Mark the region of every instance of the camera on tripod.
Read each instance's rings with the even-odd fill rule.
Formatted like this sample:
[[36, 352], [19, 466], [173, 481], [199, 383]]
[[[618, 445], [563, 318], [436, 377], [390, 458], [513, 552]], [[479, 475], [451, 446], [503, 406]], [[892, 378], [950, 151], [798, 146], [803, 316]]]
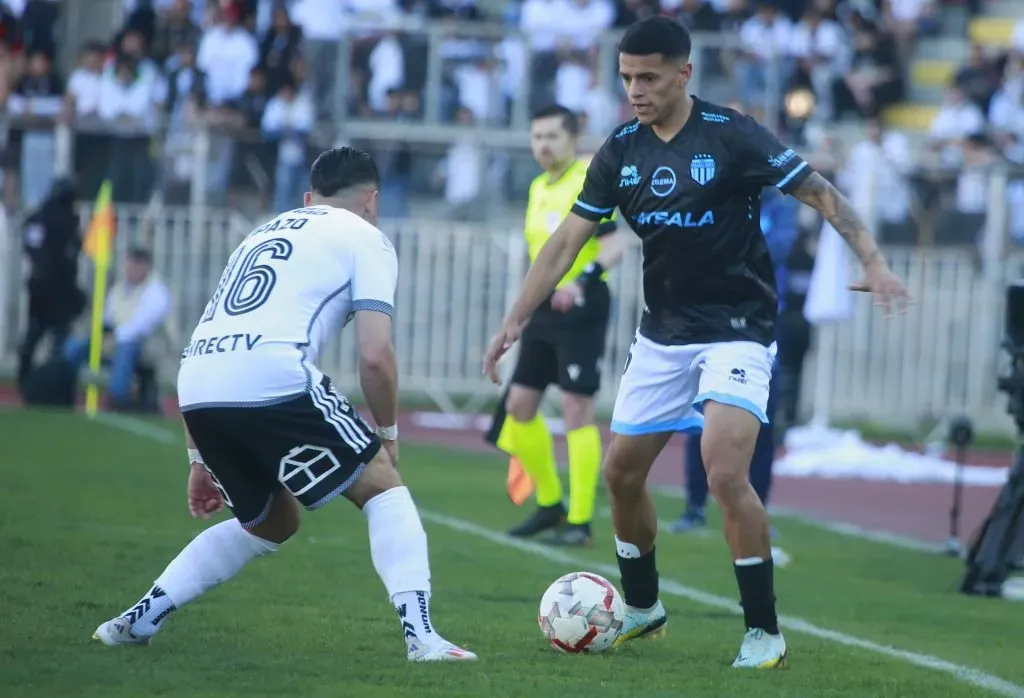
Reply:
[[998, 377], [997, 388], [1008, 396], [1007, 412], [1013, 417], [1017, 430], [1017, 442], [1008, 478], [989, 514], [976, 535], [966, 558], [966, 571], [960, 587], [964, 594], [1001, 597], [1003, 584], [1011, 570], [1018, 569], [1024, 556], [1024, 446], [1024, 338], [1024, 284], [1019, 282], [1007, 287], [1002, 349], [1010, 356], [1009, 374]]

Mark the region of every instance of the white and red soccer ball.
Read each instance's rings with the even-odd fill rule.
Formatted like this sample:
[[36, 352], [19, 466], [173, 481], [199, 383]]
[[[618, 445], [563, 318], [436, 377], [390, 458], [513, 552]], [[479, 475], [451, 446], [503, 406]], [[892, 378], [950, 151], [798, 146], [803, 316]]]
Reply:
[[615, 586], [600, 575], [581, 571], [564, 575], [551, 584], [542, 597], [539, 610], [538, 621], [542, 632], [551, 645], [558, 651], [568, 653], [598, 653], [609, 649], [617, 638], [622, 628], [625, 611], [624, 601]]

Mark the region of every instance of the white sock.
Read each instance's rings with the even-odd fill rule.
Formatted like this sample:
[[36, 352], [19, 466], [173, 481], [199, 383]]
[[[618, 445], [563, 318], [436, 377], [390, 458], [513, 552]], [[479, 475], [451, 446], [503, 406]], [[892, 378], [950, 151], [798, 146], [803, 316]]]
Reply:
[[398, 613], [407, 640], [413, 638], [423, 641], [437, 640], [429, 618], [430, 577], [427, 538], [414, 503], [407, 487], [401, 486], [386, 491], [367, 501], [363, 508], [368, 521], [371, 555], [375, 568], [387, 591], [390, 600]]
[[142, 637], [151, 636], [159, 630], [160, 625], [169, 613], [185, 605], [210, 589], [235, 576], [249, 561], [258, 556], [276, 551], [279, 545], [248, 533], [235, 518], [213, 525], [201, 533], [186, 546], [155, 581], [154, 587], [134, 606], [121, 615], [131, 620], [133, 636]]

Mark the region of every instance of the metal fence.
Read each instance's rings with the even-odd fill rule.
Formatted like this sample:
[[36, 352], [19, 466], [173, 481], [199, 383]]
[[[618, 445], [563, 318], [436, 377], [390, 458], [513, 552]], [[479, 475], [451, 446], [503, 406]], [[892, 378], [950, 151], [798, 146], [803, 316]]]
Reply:
[[[1011, 428], [996, 388], [1004, 283], [1021, 275], [1024, 258], [1008, 257], [996, 243], [979, 249], [887, 249], [893, 267], [906, 281], [916, 304], [907, 315], [888, 320], [865, 296], [856, 299], [852, 320], [820, 329], [806, 370], [805, 409], [825, 406], [833, 419], [867, 419], [893, 425], [910, 425], [922, 418], [964, 412], [988, 430]], [[400, 267], [395, 334], [404, 397], [426, 396], [445, 411], [475, 410], [497, 393], [481, 374], [480, 361], [489, 339], [516, 295], [526, 271], [525, 249], [519, 229], [418, 220], [382, 224], [396, 245]], [[236, 214], [184, 208], [152, 210], [122, 207], [118, 212], [120, 253], [132, 242], [143, 240], [153, 248], [156, 269], [173, 289], [175, 303], [172, 326], [178, 345], [184, 346], [233, 247], [250, 230], [250, 223]], [[642, 305], [640, 250], [633, 246], [612, 276], [614, 307], [603, 370], [606, 377], [599, 399], [603, 407], [610, 407]], [[19, 225], [5, 223], [0, 229], [0, 361], [13, 359], [24, 315]], [[324, 352], [322, 366], [344, 390], [358, 393], [357, 360], [351, 331]], [[164, 378], [174, 379], [178, 356], [169, 355], [164, 362]]]

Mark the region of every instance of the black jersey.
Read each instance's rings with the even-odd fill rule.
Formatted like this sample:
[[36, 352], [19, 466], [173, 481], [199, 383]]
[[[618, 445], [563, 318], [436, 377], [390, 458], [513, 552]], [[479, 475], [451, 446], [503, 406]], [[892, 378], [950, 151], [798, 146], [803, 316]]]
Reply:
[[585, 219], [599, 221], [617, 207], [643, 242], [643, 279], [645, 304], [640, 330], [645, 337], [662, 344], [683, 344], [746, 340], [768, 345], [773, 341], [777, 306], [777, 291], [772, 262], [760, 227], [760, 190], [771, 185], [788, 194], [813, 172], [808, 164], [752, 118], [694, 97], [692, 114], [680, 132], [667, 143], [635, 120], [618, 128], [592, 159], [582, 191], [572, 211]]

